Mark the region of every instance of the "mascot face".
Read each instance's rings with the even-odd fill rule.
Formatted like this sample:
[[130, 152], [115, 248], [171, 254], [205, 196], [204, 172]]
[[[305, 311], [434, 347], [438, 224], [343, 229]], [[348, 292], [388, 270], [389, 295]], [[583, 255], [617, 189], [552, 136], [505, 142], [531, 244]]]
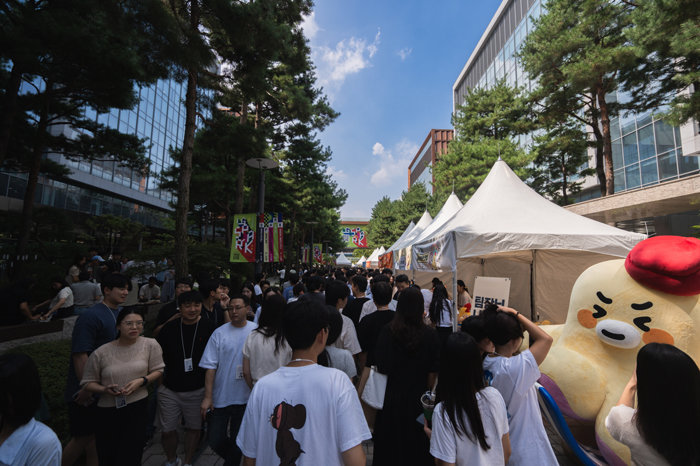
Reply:
[[604, 425], [605, 418], [616, 403], [635, 369], [637, 351], [644, 345], [653, 342], [672, 344], [690, 355], [696, 362], [700, 362], [700, 239], [665, 236], [647, 239], [638, 244], [625, 259], [607, 261], [593, 265], [580, 275], [572, 290], [566, 323], [552, 332], [556, 339], [552, 349], [540, 368], [542, 375], [540, 381], [552, 395], [563, 412], [574, 419], [586, 422], [594, 422], [598, 446], [610, 465], [630, 464], [630, 456], [628, 448], [612, 439]]
[[694, 327], [691, 315], [698, 305], [698, 296], [677, 296], [650, 289], [636, 282], [627, 272], [624, 266], [624, 260], [614, 260], [600, 263], [589, 268], [579, 277], [572, 291], [567, 323], [575, 333], [580, 333], [588, 339], [594, 335], [602, 343], [611, 347], [630, 350], [635, 354], [642, 345], [654, 342], [673, 344], [686, 351], [691, 343], [690, 339]]

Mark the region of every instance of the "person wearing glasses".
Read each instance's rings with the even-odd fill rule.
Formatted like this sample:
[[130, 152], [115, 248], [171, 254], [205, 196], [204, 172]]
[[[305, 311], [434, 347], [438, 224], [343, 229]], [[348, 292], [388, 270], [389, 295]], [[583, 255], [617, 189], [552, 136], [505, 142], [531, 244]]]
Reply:
[[144, 312], [131, 308], [122, 309], [116, 319], [117, 339], [101, 346], [89, 356], [81, 383], [89, 391], [99, 395], [99, 399], [97, 404], [99, 421], [96, 430], [96, 440], [97, 454], [100, 466], [121, 466], [140, 465], [145, 440], [148, 417], [148, 385], [161, 377], [165, 366], [160, 345], [154, 339], [141, 336], [144, 324]]
[[246, 319], [250, 309], [250, 300], [244, 295], [232, 296], [225, 308], [231, 322], [217, 328], [209, 339], [200, 362], [199, 366], [205, 370], [205, 394], [200, 408], [202, 417], [207, 419], [209, 444], [216, 453], [223, 458], [225, 466], [239, 466], [243, 454], [234, 442], [241, 424], [251, 390], [245, 381], [243, 369], [243, 349], [247, 338], [258, 325]]

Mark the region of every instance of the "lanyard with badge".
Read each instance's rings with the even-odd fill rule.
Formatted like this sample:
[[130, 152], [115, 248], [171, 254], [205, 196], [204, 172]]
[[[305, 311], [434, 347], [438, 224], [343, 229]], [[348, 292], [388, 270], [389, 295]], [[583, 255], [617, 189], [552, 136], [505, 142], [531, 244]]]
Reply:
[[199, 321], [197, 321], [194, 332], [192, 342], [191, 351], [188, 359], [186, 353], [184, 343], [184, 336], [182, 328], [183, 327], [182, 320], [180, 320], [180, 325], [181, 343], [183, 351], [184, 363], [184, 371], [185, 373], [194, 371], [193, 362], [193, 356], [195, 343]]

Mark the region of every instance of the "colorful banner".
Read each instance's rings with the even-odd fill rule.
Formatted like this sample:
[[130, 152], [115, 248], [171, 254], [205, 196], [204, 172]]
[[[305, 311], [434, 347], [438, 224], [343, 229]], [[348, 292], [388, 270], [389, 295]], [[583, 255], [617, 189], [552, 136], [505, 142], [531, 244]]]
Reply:
[[261, 260], [268, 263], [273, 262], [281, 262], [284, 260], [283, 249], [283, 225], [281, 213], [267, 213], [260, 214], [258, 223], [259, 229], [259, 236], [261, 240], [259, 243], [262, 249]]
[[366, 225], [341, 225], [341, 234], [346, 248], [367, 248]]
[[414, 245], [410, 248], [407, 248], [411, 255], [408, 260], [407, 269], [410, 267], [414, 270], [431, 271], [441, 271], [454, 270], [456, 266], [456, 257], [453, 236], [450, 234], [446, 234], [432, 242], [418, 245]]
[[238, 214], [234, 216], [233, 223], [232, 243], [230, 257], [230, 262], [255, 262], [256, 242], [256, 214]]
[[282, 213], [267, 213], [258, 215], [253, 213], [247, 214], [238, 214], [234, 216], [232, 244], [230, 262], [254, 262], [258, 260], [262, 262], [282, 262], [284, 258]]
[[315, 263], [322, 264], [323, 260], [322, 249], [322, 244], [317, 243], [313, 245], [313, 262]]
[[310, 249], [308, 245], [304, 245], [301, 249], [300, 260], [300, 262], [305, 263], [309, 263], [310, 261]]
[[390, 251], [380, 256], [379, 257], [379, 268], [393, 268], [393, 251]]

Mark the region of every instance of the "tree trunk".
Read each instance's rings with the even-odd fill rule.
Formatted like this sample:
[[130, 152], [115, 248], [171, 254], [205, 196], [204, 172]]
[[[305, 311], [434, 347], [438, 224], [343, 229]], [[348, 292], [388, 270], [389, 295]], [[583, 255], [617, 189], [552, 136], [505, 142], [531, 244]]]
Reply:
[[[245, 161], [242, 157], [237, 160], [236, 196], [234, 207], [234, 213], [243, 213], [244, 191]], [[241, 106], [241, 112], [240, 121], [241, 125], [247, 124], [248, 112], [248, 107], [245, 101]]]
[[232, 244], [232, 236], [231, 215], [230, 210], [227, 209], [225, 213], [225, 246], [227, 250], [231, 248]]
[[22, 74], [19, 70], [19, 66], [15, 63], [12, 68], [9, 79], [3, 104], [3, 110], [0, 116], [0, 167], [6, 159], [14, 120], [15, 116]]
[[596, 173], [599, 183], [599, 187], [601, 192], [601, 196], [606, 196], [607, 193], [605, 167], [604, 167], [603, 144], [603, 135], [600, 130], [598, 116], [595, 114], [596, 108], [591, 109], [592, 115], [592, 128], [594, 133], [596, 144], [595, 148], [596, 160]]
[[603, 146], [603, 156], [605, 163], [606, 191], [606, 195], [610, 195], [614, 194], [614, 177], [612, 153], [612, 148], [610, 132], [610, 117], [605, 96], [605, 92], [601, 84], [597, 90], [598, 103], [600, 110]]
[[[176, 208], [176, 220], [174, 265], [177, 277], [183, 277], [188, 275], [188, 216], [194, 140], [196, 125], [197, 84], [198, 70], [191, 68], [188, 71], [187, 87], [185, 103], [186, 111], [185, 130], [178, 182], [178, 200]], [[192, 1], [190, 12], [190, 31], [196, 34], [199, 28], [199, 1]]]
[[[47, 81], [46, 89], [44, 93], [37, 128], [36, 138], [33, 145], [28, 174], [27, 184], [24, 196], [19, 236], [16, 248], [17, 257], [23, 255], [27, 249], [31, 233], [33, 222], [33, 211], [38, 180], [41, 167], [41, 161], [45, 146], [44, 143], [48, 126], [48, 121], [51, 97], [52, 83]], [[17, 264], [20, 269], [21, 259]]]

